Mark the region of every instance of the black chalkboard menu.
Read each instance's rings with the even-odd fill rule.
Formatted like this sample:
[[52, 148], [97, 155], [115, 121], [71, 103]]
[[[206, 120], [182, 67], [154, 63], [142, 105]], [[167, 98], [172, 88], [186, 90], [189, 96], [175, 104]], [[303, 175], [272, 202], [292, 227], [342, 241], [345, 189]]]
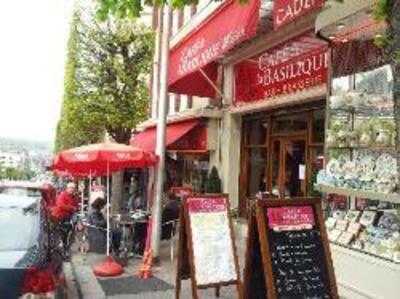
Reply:
[[[268, 298], [279, 299], [334, 299], [338, 298], [335, 278], [331, 259], [330, 252], [319, 199], [296, 199], [292, 200], [264, 200], [257, 202], [255, 220], [249, 221], [249, 233], [247, 247], [244, 286], [246, 297], [250, 299]], [[261, 251], [262, 268], [255, 266], [254, 259], [261, 260], [256, 254]], [[252, 290], [259, 288], [267, 290], [262, 294], [253, 294]], [[259, 274], [262, 270], [265, 280], [260, 283]]]

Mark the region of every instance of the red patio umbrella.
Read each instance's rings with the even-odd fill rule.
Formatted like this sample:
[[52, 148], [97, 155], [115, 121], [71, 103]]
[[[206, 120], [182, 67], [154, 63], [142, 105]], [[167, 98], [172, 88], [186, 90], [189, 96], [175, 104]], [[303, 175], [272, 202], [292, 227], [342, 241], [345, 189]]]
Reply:
[[106, 175], [110, 172], [118, 171], [127, 168], [141, 168], [153, 165], [158, 161], [154, 154], [132, 146], [122, 144], [106, 142], [106, 143], [93, 144], [70, 149], [60, 152], [55, 158], [53, 162], [53, 170], [64, 171], [74, 175], [98, 175], [96, 176]]
[[[82, 176], [82, 175], [91, 176], [91, 175], [98, 176], [107, 175], [107, 257], [110, 253], [110, 243], [109, 233], [110, 229], [109, 212], [110, 201], [109, 186], [109, 177], [110, 173], [127, 168], [142, 168], [154, 165], [157, 161], [157, 157], [153, 153], [142, 150], [142, 149], [127, 145], [115, 143], [105, 142], [106, 143], [93, 144], [70, 149], [61, 152], [57, 154], [53, 162], [52, 169], [56, 171], [67, 172], [73, 175]], [[111, 269], [112, 264], [108, 258], [105, 263], [95, 268], [95, 273], [97, 268], [102, 269], [106, 267]], [[108, 271], [96, 271], [103, 274]]]

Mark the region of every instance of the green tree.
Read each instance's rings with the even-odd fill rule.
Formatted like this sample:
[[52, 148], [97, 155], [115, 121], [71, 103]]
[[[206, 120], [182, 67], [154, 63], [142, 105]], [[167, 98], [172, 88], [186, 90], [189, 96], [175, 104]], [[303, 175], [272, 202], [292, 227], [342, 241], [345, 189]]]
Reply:
[[[118, 18], [128, 18], [132, 19], [140, 16], [140, 14], [143, 10], [143, 3], [150, 6], [157, 5], [168, 4], [175, 8], [182, 8], [186, 5], [198, 4], [198, 0], [145, 0], [144, 2], [140, 0], [97, 0], [97, 8], [96, 15], [100, 20], [104, 20], [111, 15]], [[239, 0], [242, 2], [247, 2], [247, 0]]]
[[109, 20], [104, 23], [100, 23], [95, 20], [83, 22], [79, 13], [75, 11], [68, 44], [67, 61], [65, 71], [64, 96], [60, 119], [57, 127], [55, 147], [56, 151], [88, 143], [98, 142], [107, 131], [114, 140], [120, 143], [128, 143], [133, 128], [147, 116], [149, 97], [147, 81], [151, 68], [154, 36], [152, 31], [138, 24], [132, 20]]
[[22, 180], [26, 179], [25, 175], [23, 171], [17, 168], [10, 167], [6, 167], [4, 170], [3, 174], [3, 178], [11, 180]]
[[146, 119], [148, 110], [149, 96], [147, 79], [151, 70], [153, 51], [153, 44], [154, 36], [151, 30], [133, 21], [125, 20], [112, 21], [110, 20], [105, 23], [94, 22], [85, 26], [80, 35], [81, 43], [79, 58], [78, 80], [82, 86], [79, 93], [80, 101], [83, 106], [85, 113], [97, 122], [103, 130], [109, 133], [114, 140], [120, 143], [128, 143], [131, 135], [131, 131], [137, 124]]
[[81, 31], [83, 28], [83, 23], [80, 12], [77, 8], [74, 12], [67, 47], [67, 55], [64, 79], [64, 94], [60, 117], [56, 131], [55, 145], [54, 147], [56, 152], [61, 150], [88, 143], [97, 142], [104, 134], [104, 130], [98, 120], [94, 118], [87, 112], [83, 103], [83, 98], [79, 96], [81, 85], [78, 79], [79, 65], [79, 56], [81, 37]]
[[[75, 12], [68, 44], [67, 62], [65, 72], [65, 86], [63, 104], [60, 119], [57, 128], [56, 151], [89, 143], [99, 142], [104, 136], [106, 132], [118, 143], [128, 143], [133, 129], [147, 117], [149, 99], [148, 80], [152, 63], [154, 36], [152, 30], [145, 27], [134, 20], [109, 18], [106, 22], [100, 22], [96, 18], [86, 17], [83, 22], [79, 12]], [[118, 210], [122, 195], [122, 172], [113, 176], [113, 210]]]

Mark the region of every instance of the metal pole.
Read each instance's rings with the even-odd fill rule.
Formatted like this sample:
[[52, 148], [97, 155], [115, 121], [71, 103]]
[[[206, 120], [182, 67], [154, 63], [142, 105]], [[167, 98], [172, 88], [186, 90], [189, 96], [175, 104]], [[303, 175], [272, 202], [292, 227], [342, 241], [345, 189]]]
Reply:
[[168, 92], [168, 77], [169, 55], [169, 38], [171, 27], [171, 20], [170, 16], [171, 12], [169, 5], [164, 5], [163, 8], [164, 15], [163, 26], [159, 28], [162, 35], [161, 52], [160, 81], [160, 90], [158, 102], [159, 103], [157, 127], [156, 146], [156, 153], [159, 158], [159, 160], [156, 171], [156, 186], [155, 199], [153, 203], [152, 214], [152, 219], [153, 223], [152, 228], [152, 234], [151, 245], [153, 257], [158, 260], [159, 253], [161, 230], [162, 197], [163, 195], [164, 178], [165, 166], [165, 140]]
[[107, 162], [107, 212], [106, 210], [107, 218], [107, 240], [106, 238], [107, 246], [107, 251], [106, 253], [108, 257], [110, 254], [110, 238], [109, 234], [110, 230], [110, 182], [109, 184], [110, 177], [109, 162]]
[[[90, 169], [89, 176], [89, 184], [88, 201], [88, 211], [90, 207], [89, 207], [91, 196], [91, 192], [92, 192], [91, 190], [92, 173]], [[82, 198], [82, 204], [81, 213], [83, 218], [84, 214], [84, 210], [83, 206], [84, 202], [83, 201], [83, 196]]]
[[163, 6], [157, 8], [157, 24], [155, 42], [155, 48], [153, 62], [153, 73], [152, 96], [152, 107], [151, 118], [156, 120], [158, 113], [158, 102], [159, 98], [160, 78], [160, 70], [161, 48], [162, 28], [163, 24]]

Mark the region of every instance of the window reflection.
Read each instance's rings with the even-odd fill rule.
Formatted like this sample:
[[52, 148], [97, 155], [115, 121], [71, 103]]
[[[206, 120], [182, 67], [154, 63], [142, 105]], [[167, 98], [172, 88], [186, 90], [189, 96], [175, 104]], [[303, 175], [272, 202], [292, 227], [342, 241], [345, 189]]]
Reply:
[[265, 192], [267, 188], [266, 181], [267, 157], [267, 152], [265, 148], [251, 148], [249, 154], [249, 178], [248, 193], [250, 196], [254, 196], [260, 191]]
[[334, 78], [332, 82], [332, 93], [333, 95], [337, 95], [342, 94], [350, 90], [350, 77], [348, 76], [343, 76], [345, 77]]
[[364, 92], [368, 94], [374, 94], [385, 95], [390, 98], [391, 98], [393, 82], [393, 76], [390, 65], [388, 65], [363, 73], [359, 73], [355, 75], [356, 89]]

